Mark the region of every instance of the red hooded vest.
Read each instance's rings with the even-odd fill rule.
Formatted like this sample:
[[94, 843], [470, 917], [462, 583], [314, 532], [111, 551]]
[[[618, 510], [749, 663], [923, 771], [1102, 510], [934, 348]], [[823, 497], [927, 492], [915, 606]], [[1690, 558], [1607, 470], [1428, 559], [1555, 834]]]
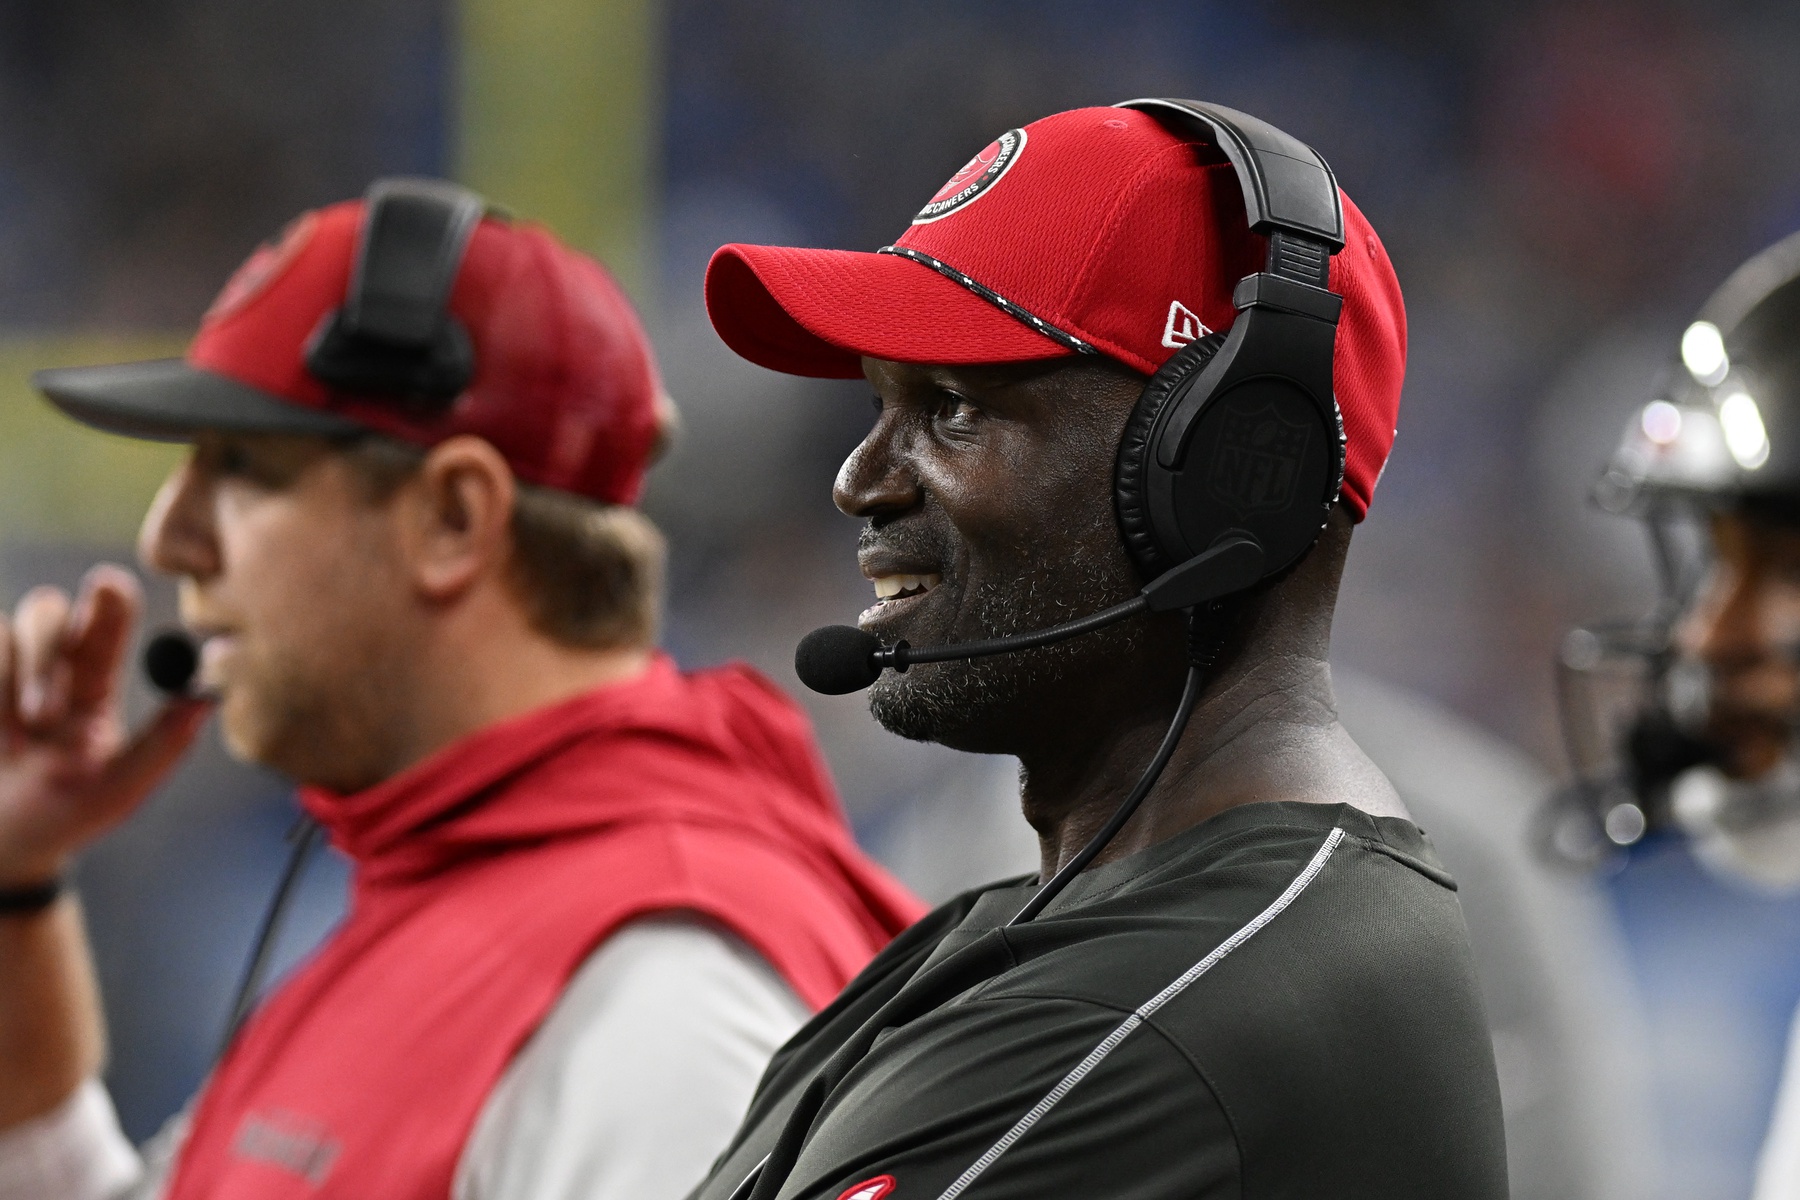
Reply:
[[205, 1088], [172, 1183], [169, 1200], [446, 1200], [465, 1141], [487, 1096], [586, 956], [620, 924], [647, 913], [682, 909], [713, 920], [759, 951], [809, 1005], [819, 1008], [923, 907], [854, 847], [802, 712], [767, 681], [742, 666], [684, 676], [660, 657], [645, 675], [479, 731], [376, 788], [349, 797], [306, 789], [301, 800], [354, 863], [350, 908], [340, 928], [249, 1020]]

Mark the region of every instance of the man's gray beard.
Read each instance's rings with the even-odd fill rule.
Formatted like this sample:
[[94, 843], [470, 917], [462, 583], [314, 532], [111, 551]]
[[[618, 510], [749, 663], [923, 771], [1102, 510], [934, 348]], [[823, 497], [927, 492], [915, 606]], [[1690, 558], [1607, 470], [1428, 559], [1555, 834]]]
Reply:
[[[1083, 665], [1131, 654], [1143, 638], [1143, 621], [1125, 621], [1091, 633], [1035, 649], [980, 658], [914, 666], [905, 673], [885, 672], [868, 692], [871, 715], [887, 730], [908, 739], [959, 745], [961, 731], [986, 723], [992, 715], [1016, 708], [1034, 692], [1072, 677]], [[998, 637], [1042, 629], [1098, 612], [1133, 596], [1140, 587], [1122, 555], [1114, 562], [1077, 561], [1022, 572], [1007, 585], [985, 584], [976, 590], [973, 609], [980, 638]]]

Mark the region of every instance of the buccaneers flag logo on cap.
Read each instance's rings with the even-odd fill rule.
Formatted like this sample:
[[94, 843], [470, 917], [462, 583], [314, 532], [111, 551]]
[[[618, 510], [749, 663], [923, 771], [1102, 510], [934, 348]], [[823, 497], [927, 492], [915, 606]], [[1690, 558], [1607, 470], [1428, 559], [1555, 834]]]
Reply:
[[971, 203], [996, 183], [1016, 163], [1026, 143], [1027, 135], [1023, 129], [1014, 129], [1002, 134], [962, 167], [933, 197], [912, 221], [914, 225], [934, 222]]
[[308, 211], [291, 221], [274, 241], [261, 245], [233, 274], [202, 318], [203, 323], [217, 322], [242, 309], [269, 287], [299, 255], [309, 241], [318, 224], [317, 212]]

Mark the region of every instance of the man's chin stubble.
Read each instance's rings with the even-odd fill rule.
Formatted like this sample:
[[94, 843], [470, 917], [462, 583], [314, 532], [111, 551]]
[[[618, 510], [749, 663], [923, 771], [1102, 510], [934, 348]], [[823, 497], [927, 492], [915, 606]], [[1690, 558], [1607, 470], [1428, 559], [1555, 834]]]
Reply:
[[297, 783], [344, 793], [359, 791], [379, 781], [384, 773], [373, 765], [381, 758], [373, 732], [380, 722], [348, 719], [344, 697], [331, 689], [306, 686], [286, 678], [282, 682], [229, 696], [221, 714], [221, 734], [229, 752], [238, 759], [279, 773]]
[[[1142, 637], [1141, 622], [1131, 621], [1063, 642], [1016, 653], [917, 666], [905, 673], [885, 672], [869, 690], [870, 713], [885, 729], [905, 738], [979, 752], [1008, 752], [997, 733], [1037, 708], [1045, 691], [1134, 653]], [[1103, 609], [1132, 594], [1136, 583], [1112, 570], [1090, 564], [1072, 588], [1067, 568], [1054, 581], [1034, 570], [1003, 592], [988, 585], [977, 596], [976, 615], [981, 638], [1004, 636], [1044, 628]], [[1050, 600], [1053, 585], [1062, 592]]]

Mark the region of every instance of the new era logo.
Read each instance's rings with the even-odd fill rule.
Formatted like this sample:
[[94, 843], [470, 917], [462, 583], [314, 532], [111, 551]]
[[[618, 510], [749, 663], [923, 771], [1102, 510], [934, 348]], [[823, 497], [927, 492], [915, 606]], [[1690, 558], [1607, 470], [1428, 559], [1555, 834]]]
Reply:
[[1168, 313], [1161, 345], [1173, 349], [1179, 349], [1213, 332], [1202, 323], [1198, 316], [1179, 301], [1172, 301]]
[[882, 1175], [851, 1187], [840, 1194], [837, 1200], [878, 1200], [889, 1195], [895, 1187], [896, 1181], [892, 1175]]

